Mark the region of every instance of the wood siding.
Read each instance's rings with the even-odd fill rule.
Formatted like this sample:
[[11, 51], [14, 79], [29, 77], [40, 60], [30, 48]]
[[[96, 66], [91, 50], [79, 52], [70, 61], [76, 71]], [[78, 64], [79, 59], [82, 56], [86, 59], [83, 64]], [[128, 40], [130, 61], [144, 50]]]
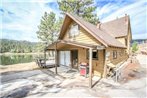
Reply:
[[130, 48], [131, 36], [130, 30], [129, 29], [128, 35], [125, 37], [116, 38], [118, 41], [125, 45], [126, 45], [127, 49], [126, 50], [128, 55], [130, 52]]
[[[122, 61], [126, 60], [128, 57], [127, 52], [126, 54], [126, 49], [116, 48], [107, 48], [106, 51], [110, 53], [109, 59], [111, 63], [114, 63], [112, 64], [116, 65]], [[113, 58], [113, 51], [117, 51], [117, 58]]]
[[[91, 44], [96, 45], [100, 45], [102, 44], [91, 35], [81, 27], [80, 26], [79, 35], [75, 36], [74, 38], [70, 38], [69, 35], [69, 33], [70, 29], [68, 29], [65, 34], [63, 38], [63, 40], [68, 40], [82, 43]], [[68, 27], [70, 28], [70, 26]], [[71, 25], [72, 25], [72, 24], [71, 23]]]
[[[102, 76], [103, 75], [104, 67], [104, 52], [105, 51], [101, 50], [99, 51], [98, 52], [98, 60], [92, 60], [92, 69], [93, 75]], [[86, 48], [82, 48], [70, 45], [64, 45], [66, 46], [62, 46], [59, 50], [60, 51], [75, 50], [78, 50], [78, 65], [82, 62], [90, 63], [89, 62], [89, 60], [87, 58], [87, 49]]]
[[125, 45], [125, 38], [127, 37], [120, 37], [122, 38], [117, 38], [118, 41]]
[[[102, 76], [104, 69], [104, 56], [103, 52], [104, 54], [103, 50], [99, 51], [98, 52], [98, 60], [92, 60], [92, 68], [94, 75]], [[84, 49], [79, 49], [79, 54], [78, 59], [79, 57], [79, 63], [82, 62], [90, 63], [88, 62], [90, 61], [86, 58], [87, 56], [86, 52], [87, 53], [86, 51], [88, 50]]]
[[[130, 39], [129, 40], [130, 32], [127, 37], [125, 37], [117, 38], [117, 40], [121, 42], [121, 43], [125, 45], [126, 43], [125, 39], [127, 39], [127, 43], [128, 47], [127, 49], [118, 48], [114, 48], [110, 47], [106, 48], [106, 52], [110, 52], [109, 60], [115, 65], [121, 62], [122, 61], [126, 60], [128, 57], [127, 52], [126, 52], [128, 49], [130, 45], [129, 43]], [[70, 25], [72, 25], [72, 22], [67, 29], [66, 33], [63, 35], [63, 39], [61, 40], [67, 40], [83, 43], [95, 45], [103, 45], [91, 35], [87, 32], [81, 27], [80, 26], [79, 34], [74, 37], [74, 39], [73, 39], [69, 37]], [[98, 60], [92, 60], [92, 69], [93, 75], [95, 75], [102, 76], [104, 71], [104, 65], [105, 57], [104, 50], [99, 50], [98, 53]], [[89, 63], [89, 59], [88, 61], [86, 54], [87, 56], [87, 49], [78, 47], [77, 46], [67, 45], [66, 45], [61, 46], [63, 45], [57, 47], [61, 47], [57, 49], [62, 50], [78, 50], [78, 65], [82, 62], [84, 62]], [[117, 51], [117, 57], [115, 60], [113, 57], [113, 51]]]

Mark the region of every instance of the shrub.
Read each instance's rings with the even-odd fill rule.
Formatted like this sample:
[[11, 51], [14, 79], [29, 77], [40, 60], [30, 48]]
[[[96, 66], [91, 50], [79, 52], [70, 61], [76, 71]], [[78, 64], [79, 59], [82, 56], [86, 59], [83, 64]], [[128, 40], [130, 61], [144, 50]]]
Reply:
[[132, 51], [134, 54], [137, 50], [138, 52], [138, 43], [137, 42], [133, 42], [132, 47]]

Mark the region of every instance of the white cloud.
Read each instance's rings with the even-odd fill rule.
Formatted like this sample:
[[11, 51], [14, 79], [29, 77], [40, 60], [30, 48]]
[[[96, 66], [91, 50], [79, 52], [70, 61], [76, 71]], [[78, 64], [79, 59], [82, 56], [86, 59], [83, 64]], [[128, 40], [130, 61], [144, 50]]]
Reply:
[[[137, 15], [135, 14], [141, 10], [139, 9], [145, 9], [145, 4], [144, 6], [145, 2], [144, 0], [139, 0], [141, 1], [137, 2], [134, 3], [123, 7], [114, 12], [113, 11], [111, 15], [110, 13], [110, 15], [103, 19], [102, 20], [103, 22], [114, 19], [117, 17], [124, 16], [125, 14], [132, 15]], [[108, 9], [112, 9], [110, 8], [108, 7]]]
[[114, 4], [109, 3], [100, 8], [99, 6], [96, 10], [97, 11], [97, 15], [100, 19], [104, 14], [106, 14], [110, 12], [119, 8], [120, 7]]
[[[38, 41], [36, 33], [37, 29], [38, 30], [37, 26], [40, 24], [40, 20], [45, 11], [49, 13], [50, 12], [54, 10], [47, 6], [45, 4], [49, 2], [56, 2], [53, 0], [41, 0], [37, 1], [33, 0], [29, 1], [30, 0], [23, 0], [25, 1], [21, 0], [21, 2], [16, 0], [16, 1], [3, 0], [2, 2], [2, 6], [0, 8], [4, 9], [4, 12], [2, 16], [1, 16], [3, 20], [1, 21], [2, 25], [2, 28], [0, 28], [3, 34], [2, 35], [3, 38], [12, 38], [17, 37], [14, 39], [18, 39], [32, 41]], [[11, 13], [13, 15], [10, 15], [10, 11]]]

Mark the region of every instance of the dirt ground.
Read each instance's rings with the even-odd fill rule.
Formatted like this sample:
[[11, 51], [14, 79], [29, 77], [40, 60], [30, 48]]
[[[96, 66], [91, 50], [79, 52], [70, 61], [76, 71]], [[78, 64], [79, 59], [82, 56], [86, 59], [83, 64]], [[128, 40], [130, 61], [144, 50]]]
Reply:
[[[1, 96], [3, 98], [19, 98], [26, 97], [30, 98], [43, 97], [41, 98], [48, 97], [99, 97], [103, 98], [120, 97], [126, 97], [141, 98], [145, 98], [147, 97], [146, 90], [147, 89], [146, 82], [147, 78], [146, 74], [147, 66], [147, 56], [138, 54], [136, 57], [136, 61], [134, 63], [130, 63], [128, 64], [123, 72], [122, 77], [119, 81], [120, 82], [116, 82], [112, 79], [102, 79], [98, 77], [93, 77], [93, 84], [95, 84], [92, 89], [88, 88], [89, 79], [79, 75], [79, 72], [75, 70], [67, 68], [58, 68], [58, 75], [54, 75], [54, 68], [50, 69], [41, 69], [35, 68], [27, 70], [27, 65], [29, 65], [29, 62], [28, 64], [24, 66], [24, 70], [15, 70], [15, 68], [10, 69], [6, 71], [7, 70], [0, 69], [1, 71], [1, 86], [0, 84]], [[30, 66], [36, 66], [35, 63], [30, 63]]]
[[30, 70], [34, 70], [39, 68], [36, 64], [35, 62], [30, 62], [32, 63], [26, 63], [16, 64], [4, 66], [0, 65], [0, 74], [8, 73], [12, 72], [16, 72], [19, 71], [17, 72], [21, 71]]

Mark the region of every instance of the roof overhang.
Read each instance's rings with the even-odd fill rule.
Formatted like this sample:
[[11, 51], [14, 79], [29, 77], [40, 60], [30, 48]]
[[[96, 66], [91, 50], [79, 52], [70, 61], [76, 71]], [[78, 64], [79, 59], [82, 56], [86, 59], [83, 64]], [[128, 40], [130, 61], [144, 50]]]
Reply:
[[83, 48], [90, 48], [94, 49], [101, 50], [105, 49], [105, 46], [95, 45], [88, 44], [82, 43], [77, 42], [73, 41], [59, 40], [57, 41], [52, 44], [50, 44], [47, 48], [46, 46], [46, 50], [52, 50], [57, 49], [58, 50], [63, 49], [58, 47], [58, 46], [62, 44], [65, 45], [69, 45]]

